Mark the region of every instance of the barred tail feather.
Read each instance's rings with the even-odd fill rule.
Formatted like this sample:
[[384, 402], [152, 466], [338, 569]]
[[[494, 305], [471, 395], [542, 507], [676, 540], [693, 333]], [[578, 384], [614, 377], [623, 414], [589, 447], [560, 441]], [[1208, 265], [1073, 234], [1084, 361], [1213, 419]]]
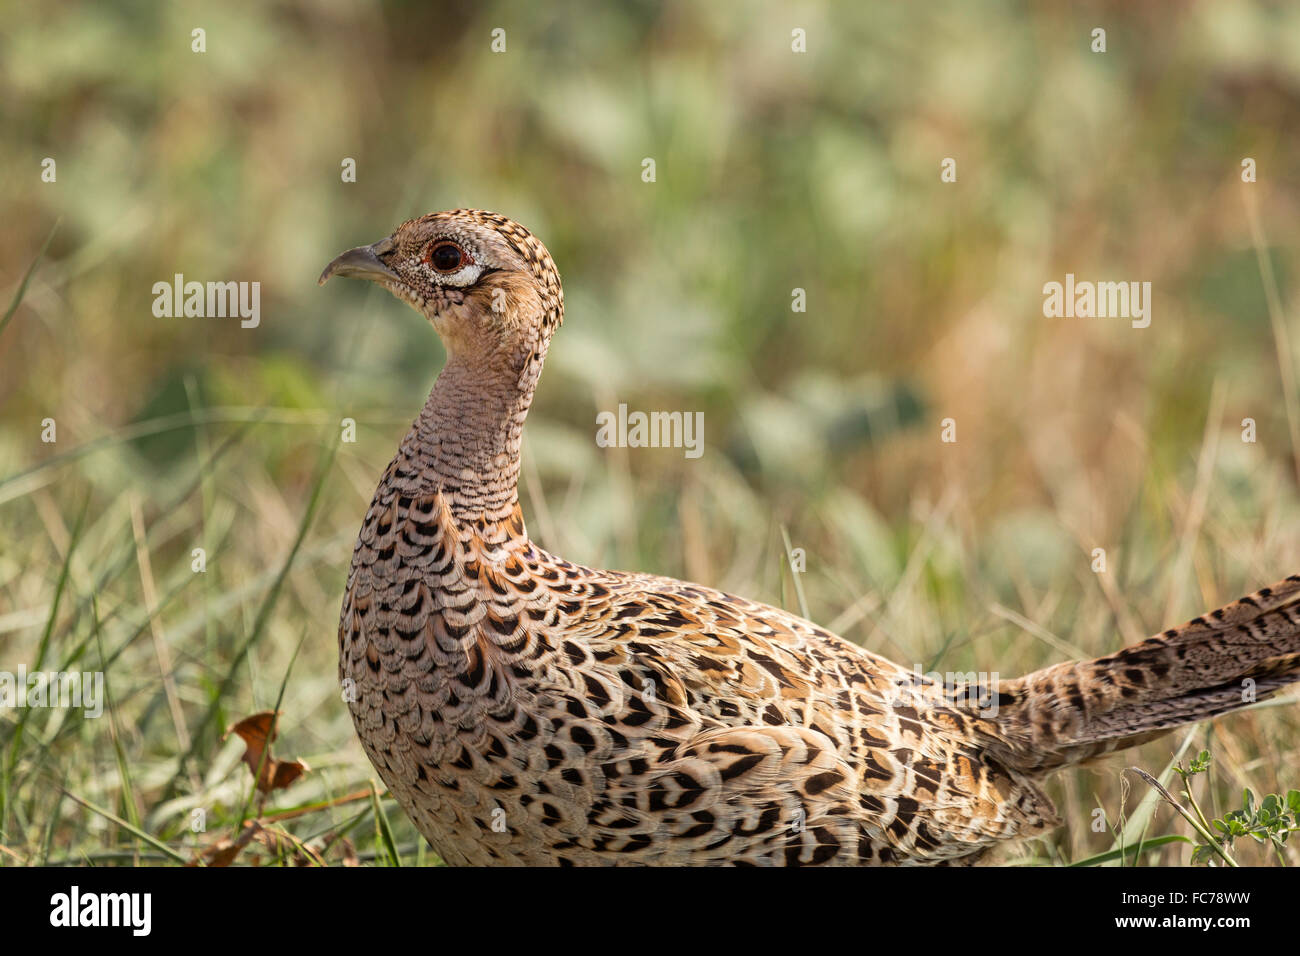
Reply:
[[1061, 663], [998, 685], [1002, 695], [997, 721], [1010, 744], [1007, 761], [1025, 770], [1050, 770], [1148, 741], [1177, 727], [1236, 710], [1300, 680], [1300, 574], [1113, 654], [1092, 660]]

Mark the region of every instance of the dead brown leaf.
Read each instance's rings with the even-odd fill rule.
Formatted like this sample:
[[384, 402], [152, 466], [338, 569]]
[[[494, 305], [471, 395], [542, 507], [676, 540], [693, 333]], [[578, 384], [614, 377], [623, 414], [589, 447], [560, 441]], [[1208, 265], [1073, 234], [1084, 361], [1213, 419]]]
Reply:
[[225, 736], [235, 733], [244, 741], [246, 749], [241, 759], [256, 776], [256, 788], [265, 795], [273, 790], [286, 788], [310, 769], [305, 763], [295, 760], [280, 761], [272, 757], [269, 744], [279, 735], [272, 729], [279, 712], [263, 711], [245, 718], [230, 727]]

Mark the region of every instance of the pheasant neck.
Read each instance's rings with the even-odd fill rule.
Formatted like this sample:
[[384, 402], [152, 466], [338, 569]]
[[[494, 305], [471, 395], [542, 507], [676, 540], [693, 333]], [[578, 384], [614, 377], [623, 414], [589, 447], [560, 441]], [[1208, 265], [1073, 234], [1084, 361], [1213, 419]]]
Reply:
[[532, 400], [542, 359], [534, 354], [519, 362], [472, 361], [452, 355], [436, 379], [424, 407], [402, 445], [403, 453], [418, 469], [418, 484], [425, 490], [440, 490], [446, 497], [453, 516], [460, 521], [504, 522], [515, 512], [523, 424]]

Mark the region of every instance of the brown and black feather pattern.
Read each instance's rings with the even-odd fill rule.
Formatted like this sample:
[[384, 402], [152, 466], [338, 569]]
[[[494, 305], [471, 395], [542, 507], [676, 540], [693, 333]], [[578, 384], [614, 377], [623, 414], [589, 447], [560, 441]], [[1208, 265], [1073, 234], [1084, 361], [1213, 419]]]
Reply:
[[[550, 554], [529, 540], [516, 496], [519, 438], [550, 336], [563, 316], [559, 277], [544, 247], [520, 225], [491, 214], [459, 209], [406, 222], [392, 236], [347, 258], [428, 317], [448, 344], [449, 362], [375, 492], [354, 550], [338, 631], [340, 671], [364, 750], [401, 806], [446, 861], [453, 864], [929, 864], [973, 862], [999, 842], [1044, 832], [1058, 821], [1039, 784], [1049, 772], [1235, 709], [1300, 676], [1300, 575], [1105, 658], [1058, 664], [999, 685], [993, 706], [979, 708], [925, 678], [788, 612], [696, 584], [651, 575], [587, 568]], [[428, 267], [430, 247], [447, 241], [465, 250], [465, 271], [440, 277]]]

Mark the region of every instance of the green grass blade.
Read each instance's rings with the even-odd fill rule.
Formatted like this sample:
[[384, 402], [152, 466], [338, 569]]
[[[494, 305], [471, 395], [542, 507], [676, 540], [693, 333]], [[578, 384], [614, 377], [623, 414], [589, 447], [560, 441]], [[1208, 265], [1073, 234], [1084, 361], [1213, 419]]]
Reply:
[[393, 866], [402, 867], [403, 863], [394, 838], [392, 828], [387, 816], [383, 809], [378, 791], [373, 780], [370, 782], [372, 802], [375, 814], [377, 834], [377, 843], [381, 844], [388, 853]]
[[61, 222], [61, 216], [53, 225], [38, 253], [26, 272], [17, 289], [15, 295], [3, 317], [0, 317], [0, 336], [2, 334], [23, 300], [30, 281], [40, 263], [44, 257]]
[[271, 743], [278, 731], [279, 714], [293, 665], [297, 658], [309, 632], [305, 630], [294, 652], [283, 676], [275, 704], [272, 710], [272, 718], [267, 736], [267, 745], [263, 749], [257, 769], [253, 775], [253, 785], [239, 816], [235, 830], [236, 834], [242, 829], [250, 811], [257, 792], [257, 782], [261, 777], [266, 761], [270, 759]]
[[130, 768], [122, 742], [122, 737], [117, 721], [116, 707], [108, 677], [108, 667], [104, 660], [102, 639], [98, 611], [97, 599], [92, 601], [93, 615], [93, 633], [99, 653], [101, 671], [104, 675], [104, 690], [109, 721], [109, 727], [119, 774], [121, 793], [121, 802], [129, 822], [138, 829], [142, 827], [136, 804], [136, 797]]
[[64, 790], [66, 795], [85, 808], [111, 822], [130, 833], [138, 839], [146, 843], [165, 854], [175, 862], [186, 864], [190, 862], [185, 856], [147, 832], [133, 825], [128, 821], [84, 799], [69, 791]]
[[1180, 835], [1164, 835], [1118, 849], [1114, 849], [1067, 864], [1071, 867], [1084, 867], [1095, 866], [1117, 860], [1129, 858], [1135, 860], [1140, 854], [1168, 844], [1178, 842], [1195, 844], [1190, 838]]
[[[33, 666], [34, 671], [41, 671], [52, 638], [54, 627], [69, 578], [72, 558], [78, 545], [89, 503], [88, 499], [83, 505], [70, 537], [68, 548], [60, 573]], [[15, 723], [12, 740], [6, 757], [0, 770], [0, 824], [0, 841], [8, 837], [8, 821], [13, 799], [14, 774], [31, 708], [23, 708]]]

